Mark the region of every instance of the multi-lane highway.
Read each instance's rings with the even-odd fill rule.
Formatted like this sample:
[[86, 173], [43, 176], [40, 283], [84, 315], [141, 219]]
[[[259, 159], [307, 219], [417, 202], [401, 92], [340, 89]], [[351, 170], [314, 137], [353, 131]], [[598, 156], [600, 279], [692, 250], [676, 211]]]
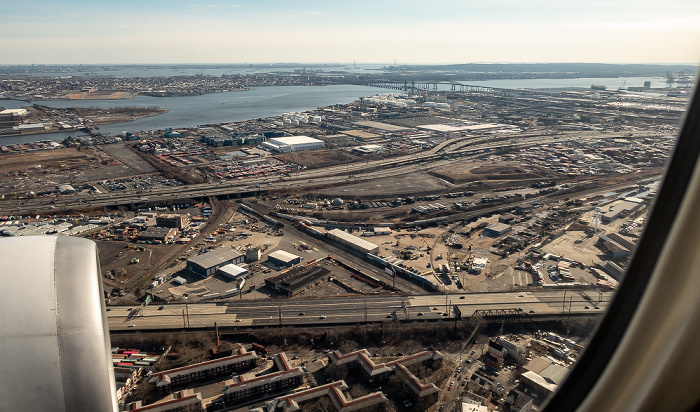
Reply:
[[202, 328], [213, 327], [215, 321], [221, 327], [242, 326], [260, 326], [317, 325], [401, 320], [454, 319], [456, 305], [463, 317], [470, 316], [477, 310], [516, 310], [527, 316], [544, 315], [557, 315], [565, 313], [591, 313], [604, 311], [612, 295], [611, 291], [599, 295], [590, 291], [583, 294], [570, 290], [541, 290], [530, 292], [518, 292], [408, 296], [337, 297], [333, 298], [278, 300], [188, 304], [181, 303], [161, 305], [154, 303], [141, 310], [137, 307], [109, 307], [107, 313], [110, 330], [132, 330]]
[[260, 190], [271, 190], [295, 187], [310, 187], [330, 184], [335, 185], [355, 181], [369, 180], [395, 176], [463, 162], [465, 157], [480, 155], [489, 150], [494, 150], [506, 147], [521, 148], [539, 144], [550, 143], [583, 138], [579, 136], [514, 136], [510, 143], [488, 141], [483, 138], [475, 138], [471, 140], [457, 139], [446, 144], [438, 150], [386, 159], [363, 162], [295, 172], [283, 180], [278, 176], [260, 177], [221, 183], [206, 183], [183, 186], [175, 188], [150, 189], [126, 192], [115, 192], [93, 195], [81, 195], [27, 199], [6, 199], [0, 203], [0, 214], [23, 214], [27, 212], [49, 212], [55, 209], [64, 210], [87, 207], [99, 207], [136, 204], [173, 200], [184, 198], [203, 198], [209, 196], [232, 195], [243, 194]]

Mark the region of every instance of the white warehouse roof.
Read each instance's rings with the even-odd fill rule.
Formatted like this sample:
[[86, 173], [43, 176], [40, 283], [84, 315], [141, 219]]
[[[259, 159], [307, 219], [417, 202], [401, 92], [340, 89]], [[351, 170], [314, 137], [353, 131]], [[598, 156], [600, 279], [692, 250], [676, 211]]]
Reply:
[[347, 243], [352, 244], [358, 247], [367, 253], [372, 253], [378, 250], [378, 245], [360, 238], [342, 230], [338, 229], [333, 229], [328, 232], [331, 238], [338, 239]]
[[290, 137], [271, 138], [266, 141], [271, 142], [277, 145], [296, 145], [304, 144], [321, 143], [324, 141], [306, 136], [288, 136]]
[[299, 258], [299, 256], [297, 256], [288, 252], [282, 250], [278, 250], [273, 252], [268, 255], [268, 258], [272, 258], [281, 262], [290, 262], [294, 260]]
[[325, 144], [322, 140], [315, 139], [307, 136], [289, 136], [291, 137], [271, 138], [262, 144], [263, 147], [272, 150], [282, 153], [297, 151], [310, 150], [323, 148]]
[[233, 264], [229, 264], [219, 268], [219, 271], [235, 279], [248, 273], [248, 270], [237, 265]]

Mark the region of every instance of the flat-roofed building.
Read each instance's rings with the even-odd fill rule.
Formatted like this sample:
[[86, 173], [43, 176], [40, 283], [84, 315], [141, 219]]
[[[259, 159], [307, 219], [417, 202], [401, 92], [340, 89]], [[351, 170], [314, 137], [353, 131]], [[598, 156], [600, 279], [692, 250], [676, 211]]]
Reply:
[[268, 255], [268, 262], [278, 266], [282, 266], [289, 267], [293, 265], [301, 262], [301, 258], [298, 256], [282, 250], [278, 250], [273, 252]]
[[606, 224], [611, 222], [621, 216], [623, 216], [639, 208], [643, 204], [638, 202], [634, 201], [623, 200], [615, 205], [609, 207], [608, 211], [601, 215], [601, 219], [602, 223]]
[[139, 233], [137, 237], [140, 241], [168, 243], [172, 243], [178, 233], [178, 229], [169, 227], [149, 227], [144, 231]]
[[162, 214], [157, 216], [156, 217], [156, 226], [161, 227], [175, 228], [181, 230], [189, 225], [190, 216], [186, 214]]
[[221, 267], [230, 264], [234, 264], [238, 265], [244, 263], [244, 255], [234, 249], [223, 247], [194, 257], [187, 260], [187, 269], [203, 277], [208, 277], [216, 273], [216, 271]]
[[495, 223], [490, 225], [484, 229], [483, 234], [486, 236], [494, 237], [498, 237], [508, 232], [512, 229], [510, 225], [503, 223]]
[[306, 136], [290, 136], [288, 137], [271, 138], [262, 144], [263, 148], [265, 148], [280, 153], [286, 153], [298, 151], [312, 150], [316, 149], [323, 148], [325, 144], [322, 140], [320, 140]]
[[508, 356], [517, 360], [521, 357], [525, 350], [523, 347], [509, 340], [502, 337], [497, 338], [497, 344], [503, 345], [501, 346], [506, 349]]
[[236, 280], [248, 274], [248, 270], [246, 268], [233, 264], [229, 264], [223, 266], [219, 268], [219, 273], [232, 279]]
[[373, 243], [360, 238], [353, 235], [349, 233], [339, 229], [333, 229], [326, 234], [329, 238], [353, 249], [365, 253], [377, 253], [379, 250], [379, 246]]
[[328, 269], [317, 266], [311, 266], [309, 267], [301, 267], [292, 269], [284, 273], [274, 277], [266, 279], [265, 283], [269, 286], [277, 290], [285, 293], [289, 296], [293, 296], [304, 290], [306, 286], [320, 279], [323, 279], [331, 273]]

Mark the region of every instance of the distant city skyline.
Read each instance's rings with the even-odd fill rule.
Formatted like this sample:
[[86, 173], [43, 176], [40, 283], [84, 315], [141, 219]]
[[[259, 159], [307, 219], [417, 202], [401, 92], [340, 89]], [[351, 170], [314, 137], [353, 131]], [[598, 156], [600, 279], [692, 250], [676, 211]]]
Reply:
[[412, 64], [577, 62], [608, 63], [700, 64], [700, 2], [693, 0], [592, 1], [572, 3], [550, 0], [531, 1], [499, 0], [474, 4], [460, 0], [410, 0], [334, 2], [315, 0], [290, 1], [286, 0], [225, 2], [213, 0], [203, 4], [180, 0], [124, 1], [109, 3], [68, 0], [60, 3], [41, 0], [30, 2], [11, 2], [4, 5], [0, 20], [0, 64], [195, 64], [238, 63], [335, 63]]

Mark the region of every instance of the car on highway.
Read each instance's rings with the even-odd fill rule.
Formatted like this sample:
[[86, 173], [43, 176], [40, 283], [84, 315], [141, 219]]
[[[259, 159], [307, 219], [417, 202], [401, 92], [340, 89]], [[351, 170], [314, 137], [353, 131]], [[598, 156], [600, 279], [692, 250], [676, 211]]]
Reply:
[[129, 324], [128, 327], [131, 328], [135, 327], [137, 325], [133, 324]]
[[305, 314], [305, 312], [300, 312], [298, 316], [304, 316]]
[[422, 312], [420, 312], [416, 315], [418, 316], [422, 316], [425, 314]]
[[465, 299], [465, 296], [460, 296], [459, 300], [460, 299]]
[[520, 294], [519, 297], [524, 297], [524, 295], [522, 294]]
[[322, 315], [318, 317], [320, 318], [318, 319], [326, 319], [326, 315]]
[[392, 318], [392, 316], [393, 315], [390, 314], [386, 315], [386, 318]]
[[535, 313], [535, 310], [530, 310], [529, 313]]
[[162, 305], [158, 307], [158, 310], [162, 310], [166, 307], [163, 305]]

